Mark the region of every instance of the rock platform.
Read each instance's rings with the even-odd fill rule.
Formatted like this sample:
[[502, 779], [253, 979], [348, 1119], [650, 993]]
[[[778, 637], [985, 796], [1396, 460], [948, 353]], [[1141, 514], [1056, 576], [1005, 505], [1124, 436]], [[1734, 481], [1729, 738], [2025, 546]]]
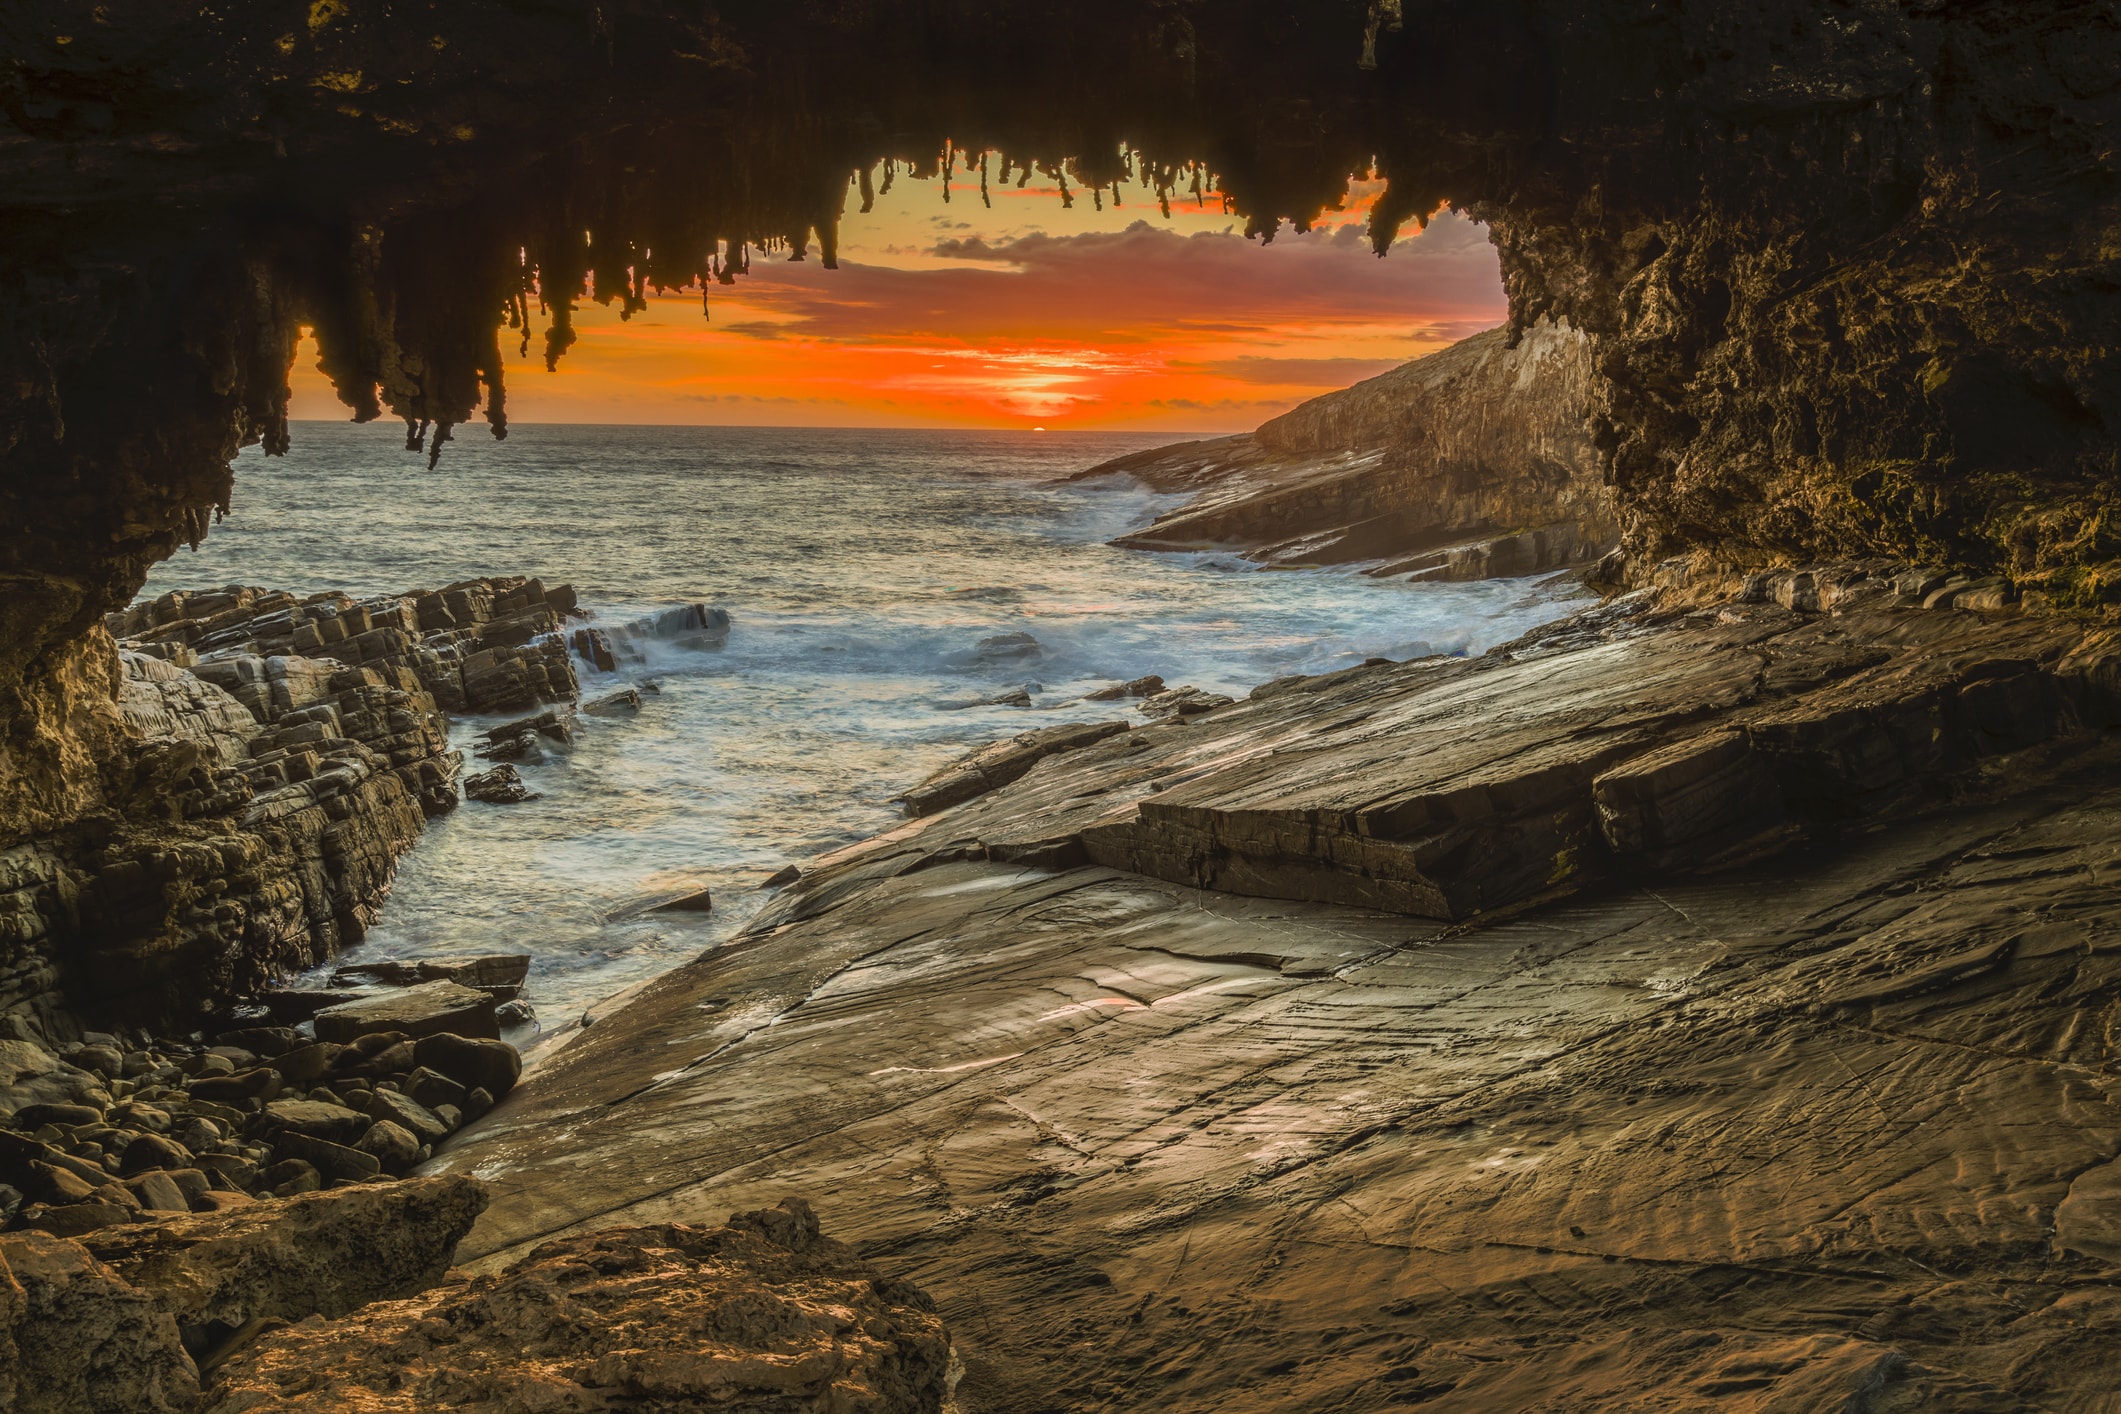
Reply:
[[482, 1272], [610, 1223], [677, 1223], [803, 1191], [850, 1242], [933, 1292], [964, 1362], [963, 1410], [1637, 1410], [1654, 1390], [1674, 1408], [2100, 1409], [2121, 1324], [2121, 951], [2113, 944], [2121, 791], [2113, 637], [1900, 567], [1843, 565], [1624, 599], [1479, 659], [1386, 664], [1268, 686], [1249, 700], [1045, 757], [1014, 782], [815, 864], [733, 943], [668, 974], [534, 1069], [514, 1097], [427, 1168], [488, 1176], [495, 1198], [459, 1254]]

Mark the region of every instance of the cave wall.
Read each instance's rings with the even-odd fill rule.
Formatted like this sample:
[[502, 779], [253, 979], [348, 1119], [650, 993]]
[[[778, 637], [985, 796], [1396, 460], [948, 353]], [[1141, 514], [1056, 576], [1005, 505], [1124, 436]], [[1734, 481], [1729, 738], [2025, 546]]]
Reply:
[[1692, 549], [1741, 563], [1885, 553], [2000, 570], [2065, 604], [2105, 604], [2121, 593], [2111, 509], [2121, 400], [2115, 289], [2121, 281], [2121, 21], [2111, 0], [1234, 0], [1104, 0], [1058, 8], [1022, 1], [250, 0], [204, 11], [133, 0], [25, 0], [0, 16], [0, 374], [0, 845], [94, 794], [92, 709], [79, 705], [84, 634], [230, 503], [230, 458], [244, 444], [285, 445], [286, 372], [299, 325], [312, 325], [351, 416], [397, 415], [429, 457], [475, 415], [505, 434], [500, 338], [561, 358], [573, 299], [637, 302], [652, 287], [722, 288], [757, 259], [831, 258], [838, 213], [891, 174], [951, 172], [961, 200], [1034, 164], [1093, 188], [1134, 164], [1186, 200], [1198, 181], [1266, 236], [1337, 201], [1352, 173], [1382, 172], [1376, 239], [1448, 200], [1490, 224], [1518, 325], [1564, 316], [1594, 343], [1596, 430], [1639, 566]]

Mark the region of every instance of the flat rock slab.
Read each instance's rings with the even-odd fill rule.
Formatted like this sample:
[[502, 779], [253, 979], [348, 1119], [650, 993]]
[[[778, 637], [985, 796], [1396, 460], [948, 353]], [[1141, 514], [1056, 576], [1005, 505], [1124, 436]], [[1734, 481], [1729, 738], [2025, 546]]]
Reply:
[[[1710, 664], [1700, 675], [1623, 640], [1564, 647], [1514, 665], [1394, 665], [1301, 685], [1189, 726], [1150, 727], [1043, 764], [1006, 789], [821, 862], [730, 944], [668, 974], [531, 1071], [509, 1105], [464, 1132], [430, 1168], [490, 1175], [498, 1196], [461, 1255], [484, 1272], [612, 1222], [701, 1222], [794, 1189], [814, 1196], [830, 1225], [937, 1296], [965, 1366], [961, 1409], [1632, 1410], [1654, 1389], [1680, 1406], [1768, 1408], [2100, 1408], [2121, 1301], [2114, 1153], [2121, 1152], [2121, 951], [2112, 944], [2121, 867], [2121, 745], [2073, 735], [2014, 747], [1947, 812], [1893, 816], [1713, 874], [1586, 871], [1569, 894], [1452, 924], [1328, 901], [1226, 893], [1088, 863], [1013, 864], [992, 845], [1068, 838], [1107, 811], [1203, 784], [1187, 805], [1274, 827], [1365, 789], [1395, 809], [1441, 788], [1412, 774], [1452, 760], [1483, 811], [1533, 810], [1541, 775], [1515, 775], [1481, 732], [1543, 726], [1570, 799], [1596, 805], [1597, 738], [1613, 721], [1668, 723], [1690, 683], [1689, 734], [1713, 724], [1701, 687], [1766, 733], [1807, 693], [1807, 720], [1860, 725], [1908, 691], [1966, 704], [1976, 684], [2026, 682], [1978, 625], [1913, 614], [1893, 631], [1967, 646], [1903, 658], [1891, 689], [1825, 649], [1847, 623], [1807, 625], [1772, 611], [1779, 651], [1666, 639]], [[1609, 793], [1646, 837], [1698, 818], [1696, 788], [1729, 775], [1716, 746], [1644, 763]]]
[[499, 1038], [494, 999], [488, 992], [444, 979], [416, 986], [390, 991], [322, 1009], [313, 1018], [319, 1042], [346, 1043], [369, 1033], [396, 1032], [415, 1038], [444, 1032], [479, 1038]]

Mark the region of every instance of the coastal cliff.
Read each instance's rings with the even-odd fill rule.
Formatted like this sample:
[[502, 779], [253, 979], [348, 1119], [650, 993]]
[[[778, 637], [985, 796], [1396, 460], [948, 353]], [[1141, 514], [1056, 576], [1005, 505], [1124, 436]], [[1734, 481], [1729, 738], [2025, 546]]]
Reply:
[[1113, 543], [1130, 548], [1156, 550], [1241, 549], [1250, 559], [1290, 566], [1382, 561], [1371, 574], [1425, 579], [1467, 579], [1521, 575], [1594, 560], [1618, 544], [1620, 523], [1590, 435], [1592, 377], [1588, 341], [1567, 326], [1539, 325], [1513, 342], [1507, 329], [1489, 331], [1349, 388], [1311, 400], [1247, 434], [1130, 454], [1095, 466], [1075, 479], [1125, 474], [1159, 491], [1196, 491], [1194, 500]]

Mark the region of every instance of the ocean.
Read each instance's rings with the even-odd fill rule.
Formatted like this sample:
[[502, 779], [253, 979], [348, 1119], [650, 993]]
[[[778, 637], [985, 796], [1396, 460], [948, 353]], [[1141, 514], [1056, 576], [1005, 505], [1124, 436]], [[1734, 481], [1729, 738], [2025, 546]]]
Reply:
[[[1229, 554], [1156, 554], [1105, 544], [1181, 501], [1115, 478], [1066, 483], [1060, 479], [1112, 456], [1174, 440], [1161, 435], [522, 425], [498, 444], [468, 428], [431, 473], [391, 425], [297, 424], [289, 455], [239, 457], [233, 511], [200, 548], [158, 565], [142, 595], [232, 583], [364, 595], [508, 573], [573, 584], [599, 623], [693, 602], [726, 609], [733, 625], [721, 649], [671, 647], [645, 665], [604, 675], [580, 663], [584, 699], [650, 681], [639, 713], [582, 717], [577, 742], [519, 766], [539, 800], [504, 807], [470, 802], [436, 822], [404, 861], [377, 927], [344, 960], [520, 950], [535, 957], [527, 993], [548, 1031], [594, 1012], [608, 997], [725, 940], [767, 901], [763, 879], [898, 823], [893, 796], [970, 748], [1040, 725], [1111, 717], [1126, 704], [1080, 702], [1092, 687], [1147, 674], [1236, 696], [1275, 676], [1330, 671], [1371, 657], [1480, 652], [1567, 611], [1568, 603], [1532, 580], [1408, 586], [1344, 570], [1265, 571]], [[708, 914], [648, 913], [648, 905], [705, 886], [717, 902]], [[1019, 633], [1037, 641], [1012, 657], [980, 642]], [[1032, 707], [987, 705], [987, 698], [1028, 686]], [[453, 724], [470, 769], [470, 738], [495, 718]]]

